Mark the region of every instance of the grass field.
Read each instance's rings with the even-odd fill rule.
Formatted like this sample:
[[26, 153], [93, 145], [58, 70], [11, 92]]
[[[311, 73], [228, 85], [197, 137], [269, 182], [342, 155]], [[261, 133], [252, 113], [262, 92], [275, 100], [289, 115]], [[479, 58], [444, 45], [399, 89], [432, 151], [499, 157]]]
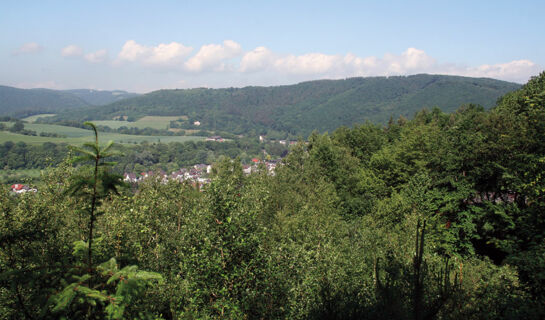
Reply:
[[19, 169], [17, 170], [0, 170], [0, 183], [4, 184], [5, 183], [21, 183], [31, 181], [35, 181], [39, 179], [41, 174], [42, 169]]
[[[61, 138], [53, 137], [28, 136], [4, 131], [0, 131], [0, 144], [8, 141], [19, 142], [21, 141], [30, 144], [41, 144], [47, 142], [59, 143], [80, 144], [88, 141], [92, 141], [93, 137], [92, 131], [73, 127], [44, 124], [25, 124], [25, 129], [36, 131], [38, 134], [44, 132], [57, 133], [66, 136]], [[98, 137], [105, 142], [111, 140], [117, 143], [126, 143], [130, 144], [144, 142], [142, 141], [167, 143], [172, 142], [201, 141], [205, 139], [204, 137], [188, 136], [154, 136], [132, 135], [128, 135], [116, 133], [105, 133], [101, 132]]]
[[55, 114], [38, 114], [36, 115], [30, 116], [22, 119], [23, 121], [27, 121], [27, 122], [31, 123], [35, 122], [38, 118], [45, 117], [51, 117], [57, 115]]
[[88, 130], [73, 127], [56, 125], [48, 124], [38, 124], [30, 123], [25, 125], [25, 129], [35, 131], [39, 134], [43, 132], [52, 133], [56, 133], [60, 135], [63, 135], [70, 138], [75, 138], [89, 136], [92, 132]]
[[140, 129], [147, 128], [147, 127], [155, 129], [167, 129], [170, 122], [171, 121], [179, 119], [187, 120], [187, 116], [146, 116], [134, 122], [123, 121], [109, 120], [103, 120], [91, 121], [97, 125], [107, 126], [113, 129], [116, 129], [123, 126], [130, 127], [136, 127]]

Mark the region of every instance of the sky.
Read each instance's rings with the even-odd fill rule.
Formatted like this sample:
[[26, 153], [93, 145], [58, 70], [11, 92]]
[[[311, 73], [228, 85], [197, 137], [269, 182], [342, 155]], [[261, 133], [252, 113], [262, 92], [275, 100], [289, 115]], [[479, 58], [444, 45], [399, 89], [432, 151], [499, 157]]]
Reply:
[[545, 69], [545, 1], [484, 1], [387, 1], [295, 1], [205, 1], [114, 1], [50, 1], [0, 0], [0, 85], [28, 88], [122, 90], [143, 93], [161, 89], [205, 87], [209, 88], [284, 85], [319, 79], [340, 79], [358, 76], [386, 76], [430, 73], [492, 78], [522, 83]]

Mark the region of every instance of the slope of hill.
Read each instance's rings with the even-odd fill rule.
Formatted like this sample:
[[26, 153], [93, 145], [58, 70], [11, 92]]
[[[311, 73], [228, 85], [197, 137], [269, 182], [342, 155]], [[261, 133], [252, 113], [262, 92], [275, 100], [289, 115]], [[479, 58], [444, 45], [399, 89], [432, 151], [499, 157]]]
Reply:
[[43, 113], [55, 113], [64, 110], [71, 110], [85, 106], [95, 106], [107, 104], [131, 97], [139, 96], [138, 94], [130, 93], [123, 91], [103, 91], [86, 89], [68, 90], [34, 89], [22, 89], [5, 86], [0, 86], [0, 115], [4, 115], [20, 117]]
[[492, 107], [498, 98], [510, 91], [518, 89], [520, 85], [503, 81], [481, 78], [421, 74], [412, 76], [353, 78], [342, 80], [327, 80], [311, 81], [287, 86], [214, 89], [160, 90], [100, 107], [87, 107], [74, 112], [61, 114], [52, 119], [90, 120], [111, 119], [117, 116], [141, 117], [148, 115], [175, 116], [186, 115], [190, 120], [184, 125], [190, 129], [193, 121], [198, 120], [201, 124], [198, 129], [226, 131], [238, 134], [252, 132], [267, 134], [284, 133], [306, 135], [315, 129], [322, 131], [330, 131], [342, 125], [350, 125], [368, 120], [375, 122], [386, 122], [390, 116], [397, 117], [401, 115], [411, 117], [416, 111], [437, 106], [446, 112], [453, 111], [463, 104], [470, 103], [480, 104], [486, 108]]
[[118, 90], [110, 91], [103, 90], [85, 89], [75, 89], [73, 90], [65, 90], [63, 91], [74, 95], [79, 98], [83, 100], [88, 104], [97, 106], [104, 105], [119, 101], [124, 99], [138, 96], [139, 94]]
[[46, 89], [22, 89], [5, 86], [0, 86], [0, 115], [6, 115], [19, 117], [23, 117], [35, 114], [44, 113], [54, 113], [67, 108], [76, 108], [90, 105], [82, 99], [72, 94], [61, 91]]

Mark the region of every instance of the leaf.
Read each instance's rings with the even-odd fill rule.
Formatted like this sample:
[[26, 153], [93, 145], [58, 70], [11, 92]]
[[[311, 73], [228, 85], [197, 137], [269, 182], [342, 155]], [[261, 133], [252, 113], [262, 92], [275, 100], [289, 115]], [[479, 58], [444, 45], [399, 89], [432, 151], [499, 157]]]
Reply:
[[105, 154], [114, 144], [115, 143], [111, 140], [110, 140], [105, 147], [101, 150], [101, 154]]

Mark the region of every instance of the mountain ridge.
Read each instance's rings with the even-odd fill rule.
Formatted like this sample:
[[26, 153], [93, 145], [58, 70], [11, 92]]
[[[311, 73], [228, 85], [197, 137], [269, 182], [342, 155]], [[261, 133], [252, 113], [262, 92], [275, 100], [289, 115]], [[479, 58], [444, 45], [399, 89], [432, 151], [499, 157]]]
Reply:
[[13, 87], [0, 85], [0, 115], [23, 117], [41, 113], [54, 113], [66, 110], [71, 110], [87, 106], [93, 106], [104, 105], [124, 99], [124, 98], [137, 96], [138, 94], [128, 92], [120, 90], [114, 90], [110, 91], [106, 90], [82, 89], [60, 90], [41, 88], [24, 89]]
[[[288, 135], [294, 136], [301, 135], [305, 136], [314, 130], [331, 131], [341, 126], [349, 126], [367, 121], [386, 123], [390, 117], [410, 117], [423, 108], [439, 107], [443, 112], [452, 112], [462, 105], [471, 103], [481, 105], [486, 108], [491, 108], [502, 95], [521, 87], [517, 84], [494, 79], [439, 75], [419, 74], [420, 75], [380, 77], [356, 77], [337, 80], [326, 79], [302, 82], [294, 85], [272, 86], [250, 86], [239, 88], [222, 88], [164, 89], [125, 99], [102, 106], [87, 106], [66, 112], [60, 112], [58, 116], [49, 118], [48, 122], [63, 120], [109, 120], [125, 116], [134, 119], [146, 116], [188, 116], [188, 120], [178, 125], [183, 129], [193, 129], [254, 135], [259, 134], [266, 134], [280, 137]], [[200, 122], [199, 126], [194, 125], [195, 121]]]

